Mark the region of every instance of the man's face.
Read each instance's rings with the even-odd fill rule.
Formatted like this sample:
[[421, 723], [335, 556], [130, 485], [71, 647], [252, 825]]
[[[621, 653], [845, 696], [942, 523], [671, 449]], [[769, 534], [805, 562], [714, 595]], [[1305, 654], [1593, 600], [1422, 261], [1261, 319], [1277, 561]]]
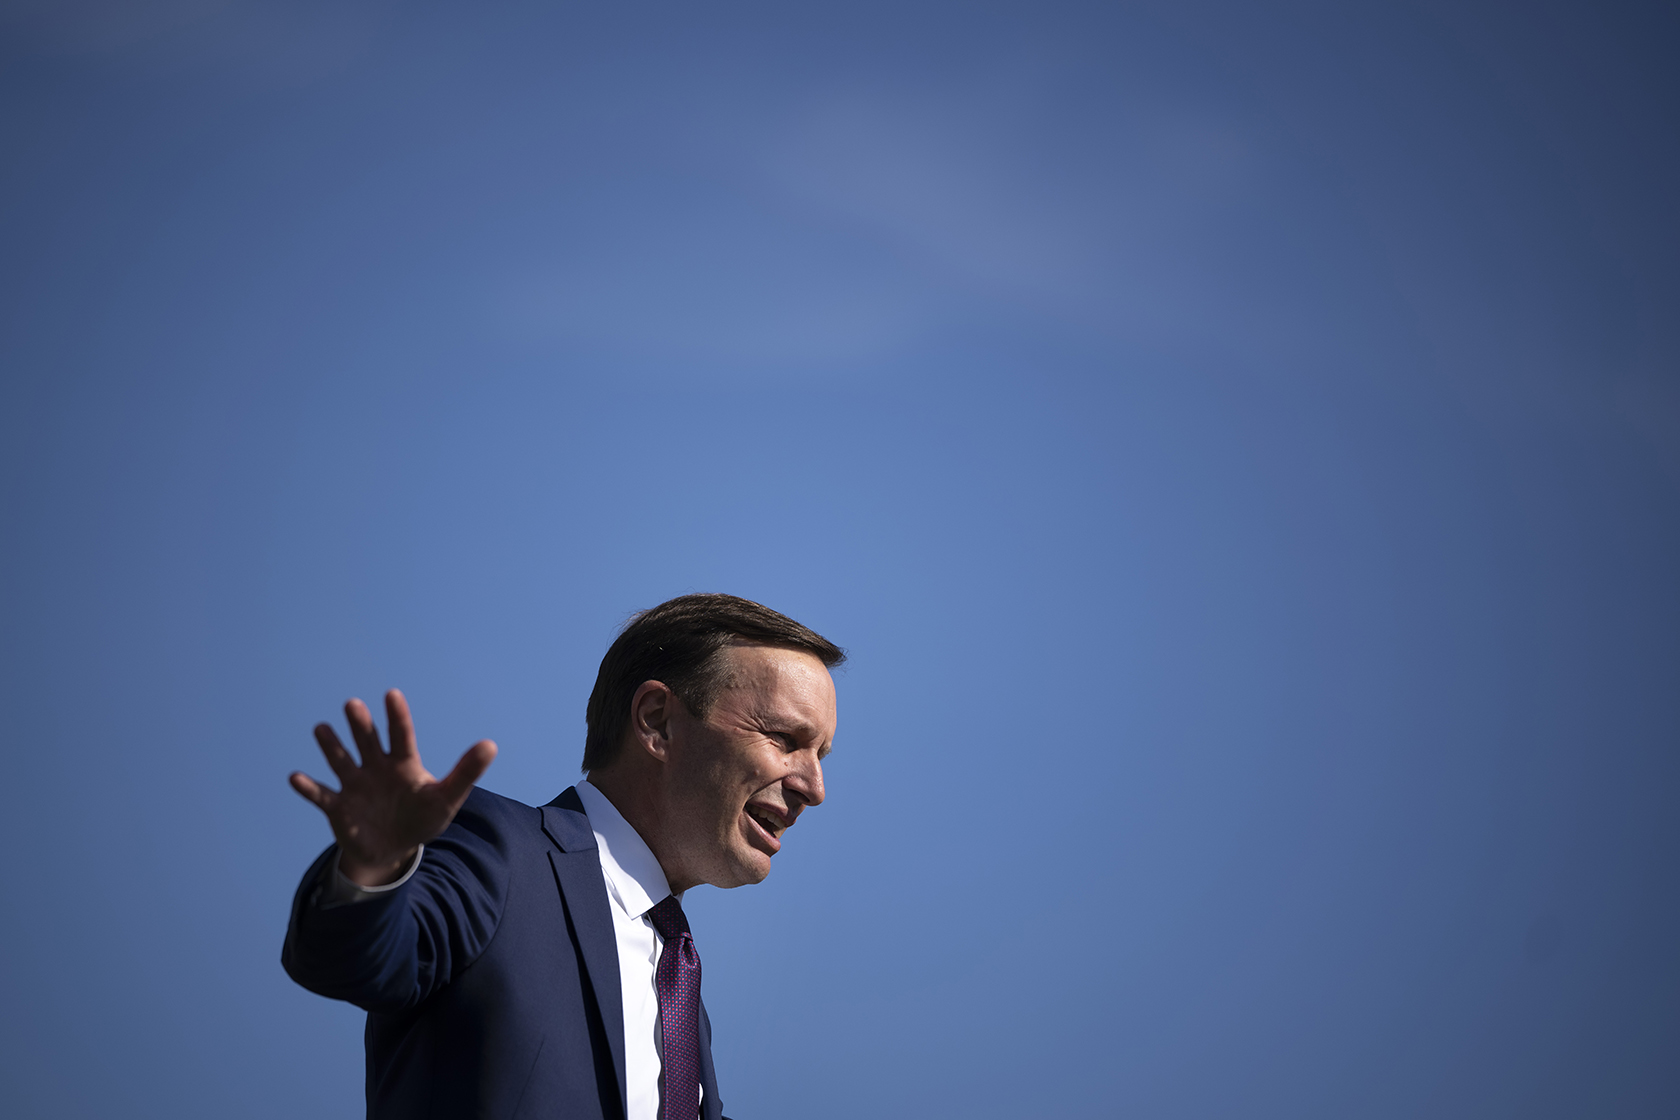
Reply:
[[818, 658], [805, 652], [759, 646], [735, 646], [722, 652], [728, 663], [727, 681], [704, 720], [697, 719], [678, 702], [673, 713], [667, 790], [670, 834], [681, 863], [671, 885], [679, 890], [699, 881], [726, 888], [763, 881], [785, 833], [805, 808], [821, 803], [824, 796], [821, 762], [831, 747], [837, 720], [835, 693], [830, 673]]

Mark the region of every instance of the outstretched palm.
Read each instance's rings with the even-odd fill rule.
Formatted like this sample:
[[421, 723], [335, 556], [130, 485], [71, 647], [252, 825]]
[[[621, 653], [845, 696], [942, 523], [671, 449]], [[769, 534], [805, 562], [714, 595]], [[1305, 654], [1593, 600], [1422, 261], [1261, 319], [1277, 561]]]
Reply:
[[496, 755], [496, 745], [487, 739], [474, 744], [440, 782], [421, 765], [408, 706], [400, 691], [393, 689], [385, 697], [390, 743], [388, 754], [382, 747], [369, 710], [358, 698], [345, 704], [345, 714], [362, 760], [358, 766], [328, 723], [315, 726], [315, 739], [342, 786], [335, 792], [298, 771], [289, 776], [291, 787], [326, 813], [341, 850], [340, 869], [350, 880], [369, 886], [397, 879], [418, 847], [442, 833]]

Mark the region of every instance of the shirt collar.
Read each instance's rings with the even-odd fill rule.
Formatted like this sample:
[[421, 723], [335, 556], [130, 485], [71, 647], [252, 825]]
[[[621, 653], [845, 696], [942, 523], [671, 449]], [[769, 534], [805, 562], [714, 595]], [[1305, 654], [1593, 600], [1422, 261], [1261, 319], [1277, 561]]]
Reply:
[[639, 918], [658, 902], [672, 894], [660, 864], [644, 840], [600, 791], [586, 780], [577, 782], [576, 788], [599, 848], [601, 865], [614, 900], [630, 917]]

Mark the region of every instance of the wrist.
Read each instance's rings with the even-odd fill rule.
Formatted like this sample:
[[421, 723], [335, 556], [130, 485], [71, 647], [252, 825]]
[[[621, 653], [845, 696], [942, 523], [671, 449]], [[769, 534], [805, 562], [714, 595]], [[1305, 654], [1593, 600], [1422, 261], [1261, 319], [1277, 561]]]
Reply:
[[402, 878], [418, 854], [418, 846], [391, 859], [377, 860], [363, 860], [341, 850], [338, 869], [345, 878], [355, 885], [368, 888], [386, 886], [396, 882]]

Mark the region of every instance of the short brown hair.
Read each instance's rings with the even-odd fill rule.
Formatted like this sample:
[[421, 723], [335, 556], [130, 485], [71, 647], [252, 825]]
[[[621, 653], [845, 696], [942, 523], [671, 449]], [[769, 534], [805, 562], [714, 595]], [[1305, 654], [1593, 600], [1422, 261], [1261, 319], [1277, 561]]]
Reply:
[[680, 596], [631, 617], [604, 656], [586, 709], [587, 735], [582, 767], [585, 772], [607, 765], [617, 755], [629, 718], [629, 706], [637, 689], [646, 681], [658, 681], [669, 687], [695, 716], [704, 718], [726, 682], [721, 651], [733, 644], [765, 645], [809, 652], [831, 669], [845, 661], [846, 654], [840, 647], [799, 623], [756, 602], [726, 594], [707, 593]]

